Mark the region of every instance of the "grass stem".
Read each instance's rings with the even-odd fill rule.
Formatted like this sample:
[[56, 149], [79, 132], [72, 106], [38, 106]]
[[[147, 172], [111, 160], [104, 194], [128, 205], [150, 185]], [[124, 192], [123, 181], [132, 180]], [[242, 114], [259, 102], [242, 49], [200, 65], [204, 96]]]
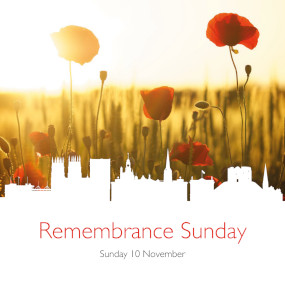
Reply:
[[245, 83], [243, 87], [243, 97], [244, 113], [244, 120], [245, 118], [244, 127], [244, 159], [246, 164], [248, 163], [247, 154], [247, 109], [246, 105], [245, 90], [247, 84], [249, 79], [249, 75], [247, 75], [247, 78]]
[[233, 165], [231, 153], [230, 146], [229, 137], [228, 132], [226, 119], [223, 112], [220, 107], [216, 106], [211, 106], [211, 108], [214, 108], [219, 110], [223, 118], [223, 124], [226, 135], [227, 142], [229, 155], [231, 165]]
[[26, 178], [27, 173], [26, 175], [26, 173], [24, 161], [23, 156], [22, 143], [21, 136], [21, 132], [20, 123], [18, 111], [16, 111], [17, 122], [18, 128], [18, 133], [19, 139], [20, 149], [21, 159], [23, 167], [24, 173], [24, 181]]
[[163, 152], [163, 148], [162, 135], [162, 128], [161, 121], [159, 121], [160, 135], [160, 154], [161, 168], [163, 163], [162, 159], [163, 160], [162, 156]]
[[235, 72], [236, 78], [236, 86], [237, 100], [239, 105], [241, 118], [241, 142], [242, 160], [241, 165], [243, 165], [244, 161], [243, 141], [243, 125], [244, 125], [243, 121], [243, 117], [242, 106], [240, 100], [239, 84], [238, 77], [238, 72], [236, 66], [236, 65], [233, 58], [232, 51], [233, 48], [230, 46], [229, 45], [229, 49], [231, 60], [233, 64]]
[[145, 175], [145, 162], [146, 148], [146, 137], [144, 137], [144, 147], [143, 160], [142, 169], [144, 177]]
[[97, 143], [98, 133], [98, 125], [99, 115], [101, 103], [103, 91], [104, 83], [103, 79], [102, 81], [100, 95], [97, 111], [95, 127], [95, 158], [99, 157], [98, 156], [98, 147], [97, 145], [98, 141]]

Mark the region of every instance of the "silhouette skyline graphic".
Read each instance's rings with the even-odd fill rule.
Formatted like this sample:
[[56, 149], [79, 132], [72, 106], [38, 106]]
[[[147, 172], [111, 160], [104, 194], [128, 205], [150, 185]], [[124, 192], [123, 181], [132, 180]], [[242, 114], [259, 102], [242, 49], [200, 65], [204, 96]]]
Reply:
[[131, 167], [131, 163], [129, 157], [127, 157], [125, 170], [121, 166], [120, 174], [114, 181], [110, 181], [110, 159], [90, 159], [90, 177], [82, 177], [80, 157], [73, 157], [69, 159], [68, 173], [68, 177], [64, 177], [64, 158], [53, 158], [51, 177], [51, 190], [47, 185], [43, 190], [38, 186], [35, 187], [28, 182], [24, 185], [17, 185], [12, 183], [6, 186], [5, 192], [6, 196], [10, 196], [14, 193], [25, 192], [44, 191], [57, 193], [61, 193], [65, 195], [73, 194], [90, 195], [96, 199], [107, 201], [139, 200], [142, 201], [152, 199], [153, 201], [166, 200], [170, 200], [177, 202], [190, 201], [194, 202], [199, 201], [211, 200], [214, 202], [218, 199], [234, 199], [237, 201], [273, 200], [278, 201], [283, 201], [283, 195], [280, 189], [275, 189], [269, 185], [266, 164], [264, 168], [264, 174], [262, 188], [256, 183], [252, 181], [252, 171], [251, 167], [228, 167], [228, 179], [216, 188], [214, 190], [214, 179], [207, 180], [202, 177], [206, 173], [201, 169], [201, 178], [196, 180], [192, 176], [190, 182], [185, 181], [180, 177], [176, 180], [172, 180], [172, 170], [170, 164], [169, 153], [168, 151], [163, 176], [163, 180], [154, 180], [143, 176], [139, 179], [134, 173]]
[[[4, 217], [0, 222], [0, 238], [3, 245], [1, 255], [4, 274], [11, 277], [16, 263], [20, 269], [30, 275], [37, 274], [39, 281], [49, 267], [52, 272], [59, 272], [72, 283], [70, 272], [74, 272], [88, 283], [95, 270], [104, 280], [103, 284], [111, 284], [117, 281], [117, 275], [110, 274], [110, 264], [114, 262], [116, 270], [125, 275], [130, 273], [133, 281], [140, 275], [142, 266], [147, 266], [147, 272], [153, 274], [159, 270], [161, 279], [168, 280], [167, 272], [176, 271], [182, 282], [189, 278], [189, 268], [191, 268], [191, 279], [201, 281], [200, 284], [210, 284], [214, 275], [216, 280], [230, 280], [235, 276], [235, 281], [241, 282], [244, 276], [236, 276], [236, 268], [242, 268], [242, 272], [248, 276], [253, 276], [256, 283], [263, 284], [262, 280], [273, 280], [274, 284], [284, 284], [282, 261], [285, 251], [284, 239], [285, 235], [284, 219], [285, 215], [285, 205], [282, 201], [281, 191], [269, 187], [266, 171], [264, 175], [265, 179], [262, 188], [252, 181], [251, 167], [233, 167], [228, 169], [228, 180], [214, 190], [214, 180], [192, 179], [188, 183], [181, 179], [172, 181], [172, 172], [167, 158], [163, 182], [144, 178], [139, 180], [132, 171], [129, 158], [124, 172], [122, 168], [120, 178], [110, 183], [110, 159], [91, 159], [90, 164], [90, 177], [82, 178], [80, 158], [73, 158], [69, 163], [68, 179], [64, 175], [64, 160], [58, 157], [52, 164], [52, 179], [51, 189], [37, 189], [30, 185], [19, 186], [14, 184], [7, 185], [5, 198], [0, 199], [0, 215]], [[166, 228], [173, 229], [173, 238], [133, 238], [129, 235], [118, 239], [101, 238], [101, 234], [95, 239], [78, 238], [78, 229], [91, 228], [111, 229], [113, 224], [115, 228], [140, 228], [158, 229], [157, 233], [161, 233]], [[131, 258], [132, 250], [142, 252], [186, 252], [182, 259], [169, 258]], [[45, 231], [40, 239], [40, 223], [50, 226], [50, 234], [56, 233], [65, 228], [73, 229], [74, 238], [50, 238]], [[100, 257], [100, 251], [109, 252], [124, 252], [129, 254], [126, 259]], [[190, 201], [187, 200], [187, 191], [190, 187]], [[51, 283], [54, 275], [45, 277]], [[112, 192], [112, 202], [110, 202], [110, 184]], [[15, 260], [13, 252], [20, 253]], [[210, 274], [205, 274], [205, 268], [210, 270]], [[189, 231], [182, 231], [181, 224]], [[82, 275], [82, 270], [87, 273]]]

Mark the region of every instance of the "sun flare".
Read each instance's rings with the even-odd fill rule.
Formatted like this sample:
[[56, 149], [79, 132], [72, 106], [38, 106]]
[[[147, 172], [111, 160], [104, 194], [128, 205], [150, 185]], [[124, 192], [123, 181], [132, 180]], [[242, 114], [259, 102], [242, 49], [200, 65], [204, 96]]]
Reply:
[[[205, 36], [208, 20], [219, 12], [234, 11], [244, 16], [250, 15], [251, 22], [262, 32], [259, 45], [254, 53], [239, 45], [238, 64], [240, 68], [247, 64], [252, 64], [256, 82], [269, 83], [274, 75], [276, 80], [283, 82], [285, 61], [281, 47], [285, 45], [285, 39], [277, 34], [285, 27], [281, 12], [285, 7], [284, 1], [278, 0], [271, 2], [241, 1], [236, 5], [225, 0], [217, 1], [165, 1], [162, 9], [159, 1], [134, 1], [128, 0], [118, 1], [99, 1], [83, 0], [79, 6], [77, 1], [49, 1], [48, 5], [43, 1], [29, 0], [25, 1], [14, 0], [1, 3], [2, 16], [0, 20], [1, 30], [0, 63], [1, 81], [0, 90], [34, 90], [57, 91], [68, 85], [68, 64], [58, 56], [50, 35], [66, 25], [77, 25], [90, 29], [97, 37], [101, 46], [98, 56], [91, 62], [83, 66], [73, 64], [74, 88], [85, 88], [97, 86], [99, 82], [98, 75], [100, 70], [108, 70], [110, 84], [122, 86], [136, 85], [143, 86], [171, 85], [175, 87], [200, 86], [205, 84], [222, 85], [227, 81], [234, 83], [230, 63], [222, 50], [218, 51], [208, 43]], [[274, 21], [268, 21], [269, 17], [274, 15]]]

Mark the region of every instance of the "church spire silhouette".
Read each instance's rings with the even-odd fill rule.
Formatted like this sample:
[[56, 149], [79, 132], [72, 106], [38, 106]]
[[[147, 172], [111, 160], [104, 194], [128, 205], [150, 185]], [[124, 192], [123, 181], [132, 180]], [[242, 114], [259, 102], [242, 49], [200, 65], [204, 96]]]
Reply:
[[170, 166], [169, 150], [170, 149], [167, 149], [166, 164], [165, 163], [164, 177], [164, 181], [167, 182], [172, 182], [172, 170]]
[[265, 163], [264, 172], [262, 187], [263, 189], [267, 189], [269, 188], [269, 184], [267, 170], [266, 165]]
[[170, 169], [170, 164], [169, 153], [169, 149], [167, 149], [166, 163], [165, 168], [166, 169]]

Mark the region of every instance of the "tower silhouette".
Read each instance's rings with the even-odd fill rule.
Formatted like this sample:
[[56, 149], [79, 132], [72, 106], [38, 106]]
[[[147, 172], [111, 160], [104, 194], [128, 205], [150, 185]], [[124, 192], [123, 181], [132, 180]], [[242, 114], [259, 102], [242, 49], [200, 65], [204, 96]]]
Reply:
[[269, 184], [267, 170], [266, 163], [264, 169], [264, 174], [263, 179], [262, 188], [265, 190], [269, 188]]
[[170, 166], [169, 152], [168, 148], [167, 150], [166, 163], [164, 173], [164, 182], [172, 182], [172, 170]]

